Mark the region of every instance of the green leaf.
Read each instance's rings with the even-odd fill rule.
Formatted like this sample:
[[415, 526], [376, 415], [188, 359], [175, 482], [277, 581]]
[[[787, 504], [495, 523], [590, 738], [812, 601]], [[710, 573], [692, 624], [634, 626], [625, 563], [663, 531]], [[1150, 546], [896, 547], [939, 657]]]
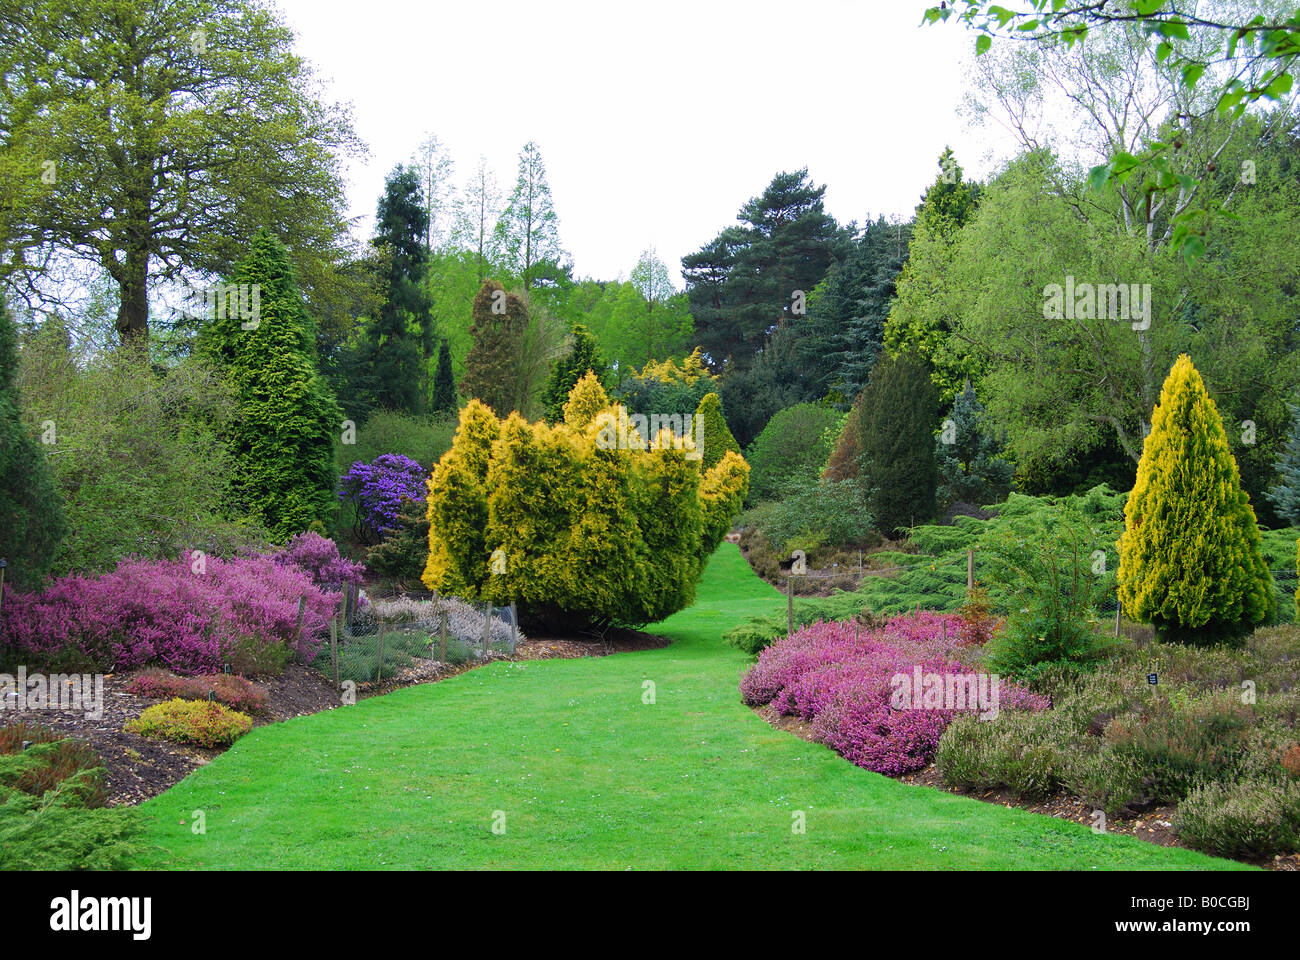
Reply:
[[976, 39], [976, 43], [975, 47], [977, 56], [985, 53], [991, 48], [992, 42], [992, 37], [987, 34], [979, 34]]
[[1156, 57], [1157, 61], [1162, 63], [1168, 58], [1172, 51], [1172, 44], [1167, 41], [1163, 41], [1157, 46]]
[[1184, 66], [1182, 70], [1183, 82], [1189, 89], [1194, 88], [1196, 84], [1205, 71], [1205, 65], [1198, 63], [1189, 63]]
[[1089, 188], [1094, 191], [1100, 191], [1110, 178], [1111, 172], [1110, 164], [1103, 164], [1093, 167], [1090, 171], [1088, 179]]

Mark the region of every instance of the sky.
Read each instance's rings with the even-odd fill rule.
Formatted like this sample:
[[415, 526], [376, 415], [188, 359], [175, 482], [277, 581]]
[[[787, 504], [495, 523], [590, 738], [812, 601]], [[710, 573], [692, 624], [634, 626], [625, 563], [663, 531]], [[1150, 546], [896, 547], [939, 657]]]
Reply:
[[437, 135], [452, 155], [459, 184], [485, 156], [504, 194], [515, 180], [519, 148], [535, 139], [547, 167], [563, 247], [572, 255], [575, 277], [626, 278], [642, 251], [653, 246], [681, 289], [680, 258], [710, 241], [777, 172], [807, 167], [814, 182], [826, 185], [826, 209], [842, 223], [883, 214], [906, 219], [938, 172], [937, 157], [950, 144], [968, 176], [982, 177], [1011, 152], [1011, 144], [994, 131], [968, 125], [957, 111], [972, 69], [974, 35], [954, 24], [921, 27], [921, 14], [932, 0], [657, 0], [653, 3], [489, 0], [366, 0], [277, 0], [330, 99], [351, 104], [354, 125], [370, 152], [347, 166], [349, 207], [360, 237], [368, 238], [385, 175], [398, 162], [408, 162], [429, 132]]

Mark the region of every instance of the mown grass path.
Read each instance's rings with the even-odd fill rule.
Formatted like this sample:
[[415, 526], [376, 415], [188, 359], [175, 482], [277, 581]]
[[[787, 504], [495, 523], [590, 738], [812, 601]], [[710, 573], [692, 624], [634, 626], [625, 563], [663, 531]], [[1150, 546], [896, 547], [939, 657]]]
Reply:
[[[1141, 869], [1236, 868], [1235, 863], [1121, 837], [1097, 835], [1084, 826], [904, 784], [854, 767], [827, 749], [773, 729], [740, 703], [736, 684], [748, 658], [720, 642], [720, 632], [743, 617], [780, 608], [781, 596], [751, 572], [734, 545], [724, 544], [710, 562], [695, 605], [651, 629], [674, 639], [668, 648], [589, 659], [501, 663], [317, 715], [256, 729], [219, 758], [144, 806], [150, 847], [145, 866], [193, 868], [700, 868]], [[206, 834], [191, 833], [192, 815], [203, 810]], [[642, 703], [646, 680], [654, 682], [655, 704]], [[798, 810], [806, 816], [806, 833], [791, 831]]]

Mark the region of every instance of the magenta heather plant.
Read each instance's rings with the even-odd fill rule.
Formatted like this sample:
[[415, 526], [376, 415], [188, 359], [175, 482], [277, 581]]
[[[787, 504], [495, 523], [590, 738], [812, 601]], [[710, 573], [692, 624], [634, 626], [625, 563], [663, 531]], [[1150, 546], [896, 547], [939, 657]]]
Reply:
[[283, 548], [268, 555], [279, 565], [295, 565], [307, 573], [315, 584], [328, 590], [339, 589], [346, 584], [362, 585], [365, 571], [364, 565], [342, 557], [335, 541], [312, 531], [294, 535]]
[[[750, 705], [770, 704], [781, 714], [795, 714], [812, 722], [811, 735], [855, 764], [883, 774], [896, 775], [919, 769], [931, 760], [943, 731], [960, 709], [894, 709], [895, 675], [913, 676], [918, 666], [921, 674], [969, 676], [971, 669], [951, 659], [954, 651], [961, 646], [961, 617], [924, 611], [894, 618], [874, 631], [856, 637], [853, 623], [814, 623], [767, 647], [739, 683], [743, 700]], [[1002, 680], [999, 685], [999, 709], [1043, 710], [1048, 706], [1046, 699]], [[978, 710], [973, 702], [966, 710]]]
[[[314, 655], [339, 595], [323, 591], [302, 568], [263, 555], [230, 559], [206, 558], [199, 573], [186, 560], [162, 561], [123, 560], [114, 571], [97, 577], [69, 577], [56, 581], [42, 594], [7, 594], [0, 637], [9, 654], [40, 663], [76, 661], [108, 670], [125, 670], [150, 665], [163, 666], [179, 674], [215, 673], [237, 658], [254, 669], [280, 665], [292, 650], [308, 658]], [[299, 597], [305, 600], [302, 631], [296, 635]]]

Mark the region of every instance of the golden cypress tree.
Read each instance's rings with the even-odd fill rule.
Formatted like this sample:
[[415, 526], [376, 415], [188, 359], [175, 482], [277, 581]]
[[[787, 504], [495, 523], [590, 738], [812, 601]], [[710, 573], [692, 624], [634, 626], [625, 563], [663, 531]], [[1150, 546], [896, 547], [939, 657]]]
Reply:
[[1235, 639], [1272, 616], [1274, 603], [1270, 575], [1262, 555], [1260, 534], [1218, 411], [1188, 355], [1180, 355], [1164, 383], [1125, 511], [1125, 529], [1118, 543], [1120, 558], [1119, 595], [1126, 613], [1136, 620], [1153, 624], [1162, 638], [1199, 643]]
[[577, 430], [583, 430], [596, 419], [596, 416], [610, 406], [610, 401], [604, 389], [592, 371], [588, 370], [578, 381], [570, 391], [568, 399], [563, 405], [563, 420], [565, 424]]
[[427, 588], [455, 594], [470, 599], [477, 599], [489, 573], [484, 536], [488, 518], [487, 475], [493, 448], [500, 434], [500, 425], [491, 410], [479, 400], [473, 398], [460, 412], [459, 423], [451, 448], [438, 462], [428, 483], [429, 556], [421, 579]]

